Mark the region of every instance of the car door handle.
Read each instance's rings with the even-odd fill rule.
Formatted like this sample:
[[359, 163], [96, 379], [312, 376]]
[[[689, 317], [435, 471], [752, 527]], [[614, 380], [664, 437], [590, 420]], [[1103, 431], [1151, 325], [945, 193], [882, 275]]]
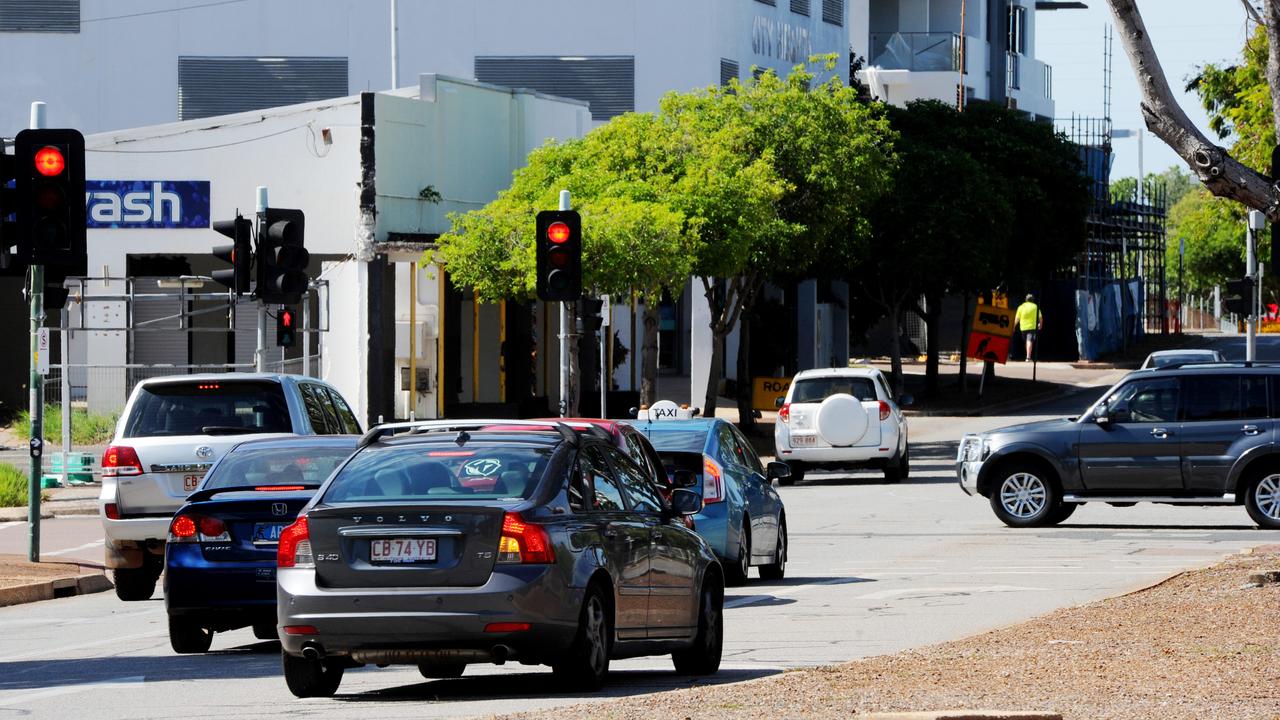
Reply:
[[1258, 426], [1254, 425], [1243, 425], [1242, 432], [1247, 435], [1251, 435], [1251, 436], [1260, 434], [1260, 430]]
[[1169, 431], [1164, 428], [1153, 428], [1150, 432], [1153, 437], [1160, 439], [1166, 439], [1169, 435]]

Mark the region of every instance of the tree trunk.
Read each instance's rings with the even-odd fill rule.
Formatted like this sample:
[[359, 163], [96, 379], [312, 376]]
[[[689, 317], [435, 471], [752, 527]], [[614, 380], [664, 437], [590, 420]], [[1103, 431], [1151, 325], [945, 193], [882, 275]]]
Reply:
[[[1223, 147], [1214, 145], [1191, 122], [1175, 100], [1134, 0], [1108, 0], [1123, 45], [1132, 65], [1142, 95], [1140, 106], [1146, 126], [1181, 158], [1213, 195], [1238, 201], [1248, 207], [1262, 211], [1273, 221], [1280, 221], [1280, 196], [1268, 178], [1232, 158]], [[1274, 49], [1280, 29], [1272, 22], [1268, 28], [1268, 36]], [[1276, 12], [1275, 0], [1268, 0], [1266, 7], [1269, 16]], [[1269, 83], [1277, 84], [1269, 55]]]
[[889, 306], [889, 319], [893, 336], [891, 347], [891, 378], [893, 385], [893, 395], [897, 397], [903, 395], [903, 383], [900, 322], [901, 318], [901, 301], [896, 301]]
[[658, 302], [645, 302], [643, 317], [643, 334], [640, 397], [640, 404], [650, 406], [657, 401], [657, 388], [660, 310]]
[[723, 362], [725, 339], [725, 334], [713, 333], [710, 364], [705, 398], [701, 413], [705, 417], [714, 417], [718, 403], [718, 388], [721, 377], [721, 366]]
[[960, 347], [959, 370], [959, 390], [962, 395], [967, 392], [967, 352], [971, 327], [969, 305], [971, 297], [971, 293], [963, 293], [962, 298], [962, 310], [960, 316], [960, 336], [961, 340]]
[[739, 416], [739, 427], [745, 432], [750, 432], [756, 426], [753, 412], [752, 393], [753, 384], [751, 378], [750, 355], [751, 344], [750, 321], [750, 310], [743, 313], [740, 320], [739, 343], [736, 361], [737, 387], [736, 399]]
[[922, 317], [926, 325], [926, 359], [925, 396], [935, 396], [939, 389], [940, 320], [942, 299], [940, 294], [927, 294], [925, 299], [926, 307]]
[[1280, 0], [1266, 0], [1264, 4], [1265, 24], [1268, 42], [1267, 81], [1271, 94], [1274, 127], [1278, 130], [1276, 137], [1280, 139]]

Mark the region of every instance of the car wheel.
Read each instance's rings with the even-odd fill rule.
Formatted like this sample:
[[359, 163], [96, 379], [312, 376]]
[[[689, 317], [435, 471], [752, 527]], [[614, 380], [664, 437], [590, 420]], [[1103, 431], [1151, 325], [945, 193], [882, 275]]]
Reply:
[[805, 468], [804, 464], [798, 461], [789, 461], [787, 463], [791, 470], [791, 476], [779, 479], [780, 485], [792, 485], [800, 482], [804, 479], [805, 473]]
[[554, 673], [561, 683], [572, 689], [595, 691], [603, 685], [609, 669], [612, 631], [612, 617], [609, 603], [600, 585], [592, 583], [588, 588], [580, 615], [578, 631], [570, 650], [553, 667]]
[[113, 575], [115, 591], [119, 599], [125, 601], [140, 601], [149, 600], [154, 592], [158, 577], [146, 566], [139, 568], [122, 568], [114, 570]]
[[171, 647], [178, 654], [195, 654], [207, 652], [211, 646], [213, 632], [196, 621], [188, 618], [169, 616], [168, 621], [168, 628]]
[[1050, 524], [1055, 510], [1060, 504], [1059, 494], [1047, 473], [1038, 465], [1012, 464], [1005, 467], [997, 476], [998, 485], [994, 487], [990, 497], [991, 507], [999, 519], [1010, 527], [1032, 527]]
[[1245, 504], [1247, 511], [1256, 524], [1263, 528], [1270, 529], [1280, 528], [1280, 473], [1272, 472], [1263, 475], [1249, 485], [1246, 495]]
[[330, 660], [313, 660], [282, 653], [284, 673], [287, 687], [298, 698], [317, 697], [329, 697], [335, 694], [342, 680], [344, 669], [342, 665]]
[[736, 560], [726, 568], [727, 577], [726, 584], [732, 586], [744, 585], [748, 580], [749, 574], [751, 550], [748, 520], [744, 518]]
[[256, 638], [260, 640], [278, 640], [278, 634], [275, 623], [259, 623], [252, 626], [253, 633]]
[[908, 454], [909, 450], [904, 449], [903, 455], [897, 458], [883, 470], [884, 478], [887, 483], [898, 483], [905, 479], [909, 476], [909, 458]]
[[723, 646], [723, 591], [715, 587], [714, 578], [712, 583], [705, 583], [700, 596], [698, 631], [691, 646], [684, 650], [673, 652], [672, 657], [676, 672], [687, 675], [704, 675], [716, 673], [720, 665]]
[[776, 581], [784, 579], [787, 554], [787, 531], [785, 520], [780, 520], [777, 545], [775, 553], [775, 563], [766, 564], [759, 567], [760, 577], [765, 580]]
[[1045, 525], [1055, 525], [1065, 521], [1074, 513], [1079, 506], [1079, 503], [1060, 503], [1046, 520]]
[[422, 663], [417, 666], [420, 673], [425, 679], [453, 679], [462, 677], [466, 667], [466, 663]]

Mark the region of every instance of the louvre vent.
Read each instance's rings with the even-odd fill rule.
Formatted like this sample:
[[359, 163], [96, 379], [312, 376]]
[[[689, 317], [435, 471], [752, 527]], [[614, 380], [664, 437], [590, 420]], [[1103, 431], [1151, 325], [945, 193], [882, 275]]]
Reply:
[[845, 5], [844, 0], [822, 0], [822, 5], [823, 21], [832, 24], [840, 26], [844, 26]]
[[230, 57], [189, 56], [178, 58], [178, 116], [181, 121], [346, 96], [348, 92], [348, 60], [344, 57]]
[[739, 64], [735, 61], [724, 59], [720, 59], [720, 86], [728, 86], [732, 80], [739, 78]]
[[525, 88], [549, 94], [589, 102], [593, 120], [602, 121], [635, 109], [635, 62], [632, 56], [561, 57], [543, 56], [499, 57], [476, 57], [474, 64], [476, 80], [512, 88]]
[[809, 16], [811, 11], [811, 0], [790, 0], [790, 8], [793, 13], [799, 14], [805, 16]]
[[0, 0], [0, 32], [65, 33], [80, 33], [80, 0]]

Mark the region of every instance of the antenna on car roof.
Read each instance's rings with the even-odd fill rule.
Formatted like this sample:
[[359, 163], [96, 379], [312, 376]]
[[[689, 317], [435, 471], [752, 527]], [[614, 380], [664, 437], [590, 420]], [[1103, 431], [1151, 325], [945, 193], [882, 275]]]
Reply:
[[471, 439], [471, 435], [465, 430], [461, 430], [455, 439], [455, 443], [459, 446], [463, 446]]

